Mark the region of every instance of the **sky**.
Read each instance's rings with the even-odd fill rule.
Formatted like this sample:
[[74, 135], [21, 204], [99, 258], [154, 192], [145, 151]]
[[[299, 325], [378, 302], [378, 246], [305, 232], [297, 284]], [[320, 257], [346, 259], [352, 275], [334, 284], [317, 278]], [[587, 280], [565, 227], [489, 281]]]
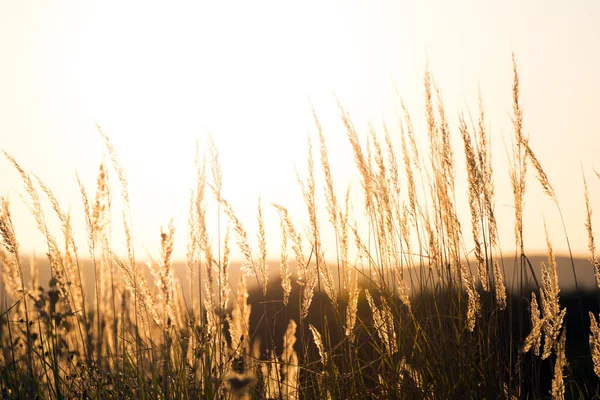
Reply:
[[[456, 158], [463, 156], [457, 128], [458, 112], [476, 111], [479, 90], [485, 104], [492, 144], [501, 239], [504, 249], [514, 248], [512, 196], [508, 180], [506, 148], [511, 143], [511, 52], [516, 55], [520, 76], [525, 128], [532, 146], [556, 190], [574, 252], [584, 255], [587, 248], [582, 168], [588, 180], [592, 204], [600, 211], [600, 182], [592, 171], [600, 169], [600, 129], [596, 118], [600, 105], [600, 28], [600, 2], [594, 1], [390, 1], [159, 1], [43, 2], [0, 0], [0, 148], [13, 155], [24, 168], [40, 177], [54, 192], [65, 209], [71, 210], [76, 237], [83, 247], [86, 232], [75, 171], [93, 194], [97, 170], [105, 152], [95, 124], [100, 124], [112, 140], [129, 181], [135, 246], [157, 255], [161, 228], [173, 217], [176, 228], [176, 255], [184, 257], [189, 194], [194, 180], [193, 156], [196, 139], [204, 152], [208, 131], [218, 146], [224, 174], [224, 194], [254, 239], [258, 196], [263, 202], [271, 257], [278, 257], [279, 220], [270, 202], [285, 204], [300, 225], [306, 215], [294, 170], [305, 173], [307, 135], [315, 135], [311, 104], [319, 115], [325, 131], [335, 181], [341, 198], [348, 183], [359, 186], [350, 149], [335, 98], [347, 107], [362, 137], [366, 137], [369, 121], [380, 131], [384, 121], [398, 139], [397, 116], [400, 94], [410, 110], [423, 150], [425, 146], [423, 75], [427, 64], [442, 91], [456, 145]], [[525, 207], [525, 244], [532, 252], [545, 249], [543, 221], [547, 223], [552, 241], [560, 253], [567, 249], [557, 208], [545, 196], [530, 174]], [[4, 158], [0, 160], [0, 195], [9, 197], [22, 250], [44, 253], [44, 243], [22, 198], [26, 194], [16, 172]], [[464, 174], [457, 174], [459, 209], [467, 234], [469, 221]], [[113, 237], [116, 249], [124, 242], [117, 213]], [[599, 211], [593, 220], [600, 230]], [[360, 210], [360, 197], [355, 198], [355, 209]]]

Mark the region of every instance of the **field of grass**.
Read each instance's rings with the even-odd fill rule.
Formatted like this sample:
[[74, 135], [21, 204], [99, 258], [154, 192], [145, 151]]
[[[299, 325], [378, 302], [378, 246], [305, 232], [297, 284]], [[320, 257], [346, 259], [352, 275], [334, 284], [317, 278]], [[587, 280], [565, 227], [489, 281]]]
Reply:
[[[37, 226], [46, 239], [50, 282], [40, 282], [39, 262], [23, 260], [8, 201], [0, 198], [0, 261], [3, 297], [0, 301], [0, 390], [2, 398], [99, 399], [336, 399], [361, 398], [436, 399], [588, 399], [600, 397], [600, 327], [597, 322], [600, 305], [600, 264], [596, 256], [587, 186], [585, 194], [591, 270], [595, 272], [596, 285], [579, 284], [573, 256], [565, 259], [574, 283], [573, 291], [561, 293], [552, 243], [547, 239], [547, 261], [538, 265], [527, 251], [523, 230], [523, 207], [528, 169], [534, 172], [545, 193], [560, 207], [551, 184], [524, 133], [517, 68], [514, 62], [512, 122], [514, 130], [510, 152], [510, 176], [514, 197], [516, 253], [503, 257], [499, 244], [494, 198], [494, 175], [484, 109], [481, 103], [475, 123], [461, 115], [457, 131], [464, 145], [462, 149], [451, 148], [451, 131], [439, 90], [426, 70], [424, 80], [428, 152], [420, 153], [409, 112], [402, 103], [401, 147], [396, 150], [389, 132], [369, 132], [367, 145], [362, 144], [348, 112], [340, 105], [340, 111], [354, 155], [364, 199], [336, 198], [324, 134], [315, 112], [318, 145], [315, 151], [309, 141], [308, 170], [297, 177], [308, 217], [308, 226], [300, 226], [284, 205], [259, 203], [257, 211], [257, 248], [222, 191], [223, 180], [218, 151], [210, 139], [206, 156], [196, 151], [197, 180], [190, 200], [185, 279], [177, 278], [173, 257], [174, 228], [171, 224], [161, 232], [160, 258], [140, 266], [133, 244], [128, 187], [123, 168], [107, 134], [99, 127], [111, 163], [100, 167], [94, 196], [80, 184], [87, 228], [87, 243], [75, 243], [69, 216], [43, 182], [29, 173], [9, 154], [3, 153], [21, 175]], [[455, 191], [455, 157], [465, 158], [471, 226], [459, 224]], [[268, 209], [280, 216], [280, 240], [280, 259], [268, 261], [263, 213]], [[323, 228], [317, 209], [325, 210], [337, 246], [326, 254], [322, 245]], [[124, 229], [127, 252], [122, 258], [112, 251], [111, 231]], [[123, 215], [114, 215], [109, 174], [117, 178]], [[62, 232], [51, 232], [46, 223], [46, 213], [57, 214]], [[233, 264], [230, 255], [234, 245], [242, 256], [241, 264]], [[83, 268], [93, 271], [92, 284], [86, 285]], [[206, 222], [210, 213], [219, 221], [216, 229]], [[42, 198], [52, 204], [52, 210], [42, 209]], [[322, 189], [325, 202], [315, 200]]]

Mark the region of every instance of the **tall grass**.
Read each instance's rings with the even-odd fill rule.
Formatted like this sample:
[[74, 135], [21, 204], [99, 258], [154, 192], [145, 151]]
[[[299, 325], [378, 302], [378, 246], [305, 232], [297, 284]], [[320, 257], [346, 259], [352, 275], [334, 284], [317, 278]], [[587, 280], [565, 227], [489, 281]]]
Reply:
[[[523, 220], [528, 168], [532, 165], [543, 191], [560, 207], [554, 189], [524, 134], [518, 71], [513, 57], [513, 131], [509, 174], [514, 198], [515, 276], [504, 276], [508, 257], [503, 257], [498, 238], [492, 156], [484, 106], [480, 98], [476, 122], [460, 113], [457, 131], [463, 143], [462, 153], [450, 146], [454, 129], [449, 123], [441, 92], [427, 69], [424, 75], [425, 114], [428, 151], [421, 154], [409, 110], [401, 102], [399, 153], [386, 125], [380, 133], [371, 124], [364, 144], [347, 110], [338, 103], [357, 168], [364, 199], [354, 206], [348, 187], [345, 198], [337, 198], [324, 131], [314, 108], [313, 115], [318, 138], [318, 152], [308, 139], [307, 172], [296, 172], [309, 223], [300, 227], [285, 205], [257, 203], [257, 249], [253, 249], [249, 233], [230, 202], [222, 196], [224, 180], [216, 146], [210, 138], [206, 155], [195, 149], [196, 180], [190, 194], [187, 236], [176, 233], [172, 222], [157, 234], [160, 239], [159, 259], [149, 254], [147, 269], [136, 262], [128, 187], [124, 168], [107, 134], [100, 129], [112, 167], [101, 163], [94, 195], [79, 181], [87, 232], [87, 254], [75, 241], [69, 213], [63, 211], [50, 189], [5, 152], [22, 179], [37, 226], [45, 238], [52, 277], [48, 285], [39, 285], [36, 263], [32, 262], [28, 283], [8, 199], [0, 198], [0, 216], [2, 297], [0, 321], [0, 388], [3, 398], [136, 398], [257, 398], [261, 399], [354, 398], [462, 399], [575, 398], [600, 397], [600, 329], [597, 318], [600, 296], [592, 293], [593, 312], [584, 312], [587, 297], [576, 287], [575, 302], [562, 298], [553, 248], [547, 234], [548, 259], [537, 276], [527, 254]], [[280, 218], [280, 279], [268, 271], [267, 240], [264, 213], [275, 212]], [[460, 224], [455, 181], [455, 158], [465, 156], [470, 228]], [[187, 239], [186, 258], [188, 282], [179, 282], [173, 270], [173, 244], [181, 236]], [[600, 267], [595, 251], [591, 203], [584, 178], [590, 259], [600, 288]], [[62, 225], [60, 239], [46, 225], [39, 189], [47, 196]], [[121, 227], [113, 227], [113, 192], [108, 178], [116, 174], [123, 207]], [[327, 254], [321, 241], [325, 231], [317, 215], [323, 206], [334, 237], [335, 248]], [[230, 255], [232, 239], [242, 255], [240, 282], [232, 282]], [[112, 229], [124, 229], [126, 240], [126, 260], [113, 252]], [[83, 288], [84, 259], [89, 257], [93, 267], [94, 291]], [[581, 316], [579, 337], [566, 331], [570, 315]], [[590, 344], [583, 354], [570, 351], [570, 337]], [[216, 217], [216, 228], [207, 223], [209, 212]], [[317, 192], [323, 189], [325, 203], [317, 202]], [[183, 297], [184, 284], [190, 296]]]

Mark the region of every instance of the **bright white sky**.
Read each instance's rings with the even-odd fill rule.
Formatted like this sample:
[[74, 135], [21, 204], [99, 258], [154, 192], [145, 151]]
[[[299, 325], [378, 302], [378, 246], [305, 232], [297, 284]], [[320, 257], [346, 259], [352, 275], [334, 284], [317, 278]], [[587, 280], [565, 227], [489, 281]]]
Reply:
[[[575, 251], [586, 252], [581, 165], [588, 178], [593, 204], [600, 214], [600, 182], [592, 172], [600, 169], [600, 130], [596, 117], [600, 108], [600, 28], [600, 2], [594, 1], [349, 1], [168, 1], [37, 2], [4, 0], [0, 2], [0, 147], [13, 155], [29, 171], [37, 174], [53, 189], [65, 208], [70, 206], [81, 247], [86, 244], [81, 205], [74, 173], [77, 169], [91, 193], [95, 190], [95, 175], [104, 150], [94, 125], [97, 120], [112, 138], [130, 182], [134, 235], [139, 255], [145, 245], [156, 254], [160, 226], [175, 218], [180, 256], [184, 254], [188, 194], [193, 181], [193, 147], [198, 137], [205, 144], [206, 131], [211, 131], [220, 150], [225, 180], [225, 193], [254, 238], [257, 197], [287, 205], [298, 222], [305, 214], [294, 173], [294, 162], [304, 171], [307, 132], [315, 133], [310, 112], [311, 100], [323, 122], [340, 197], [351, 180], [358, 187], [350, 148], [342, 128], [333, 92], [347, 106], [364, 136], [369, 119], [379, 128], [384, 119], [396, 134], [395, 114], [398, 104], [393, 81], [408, 105], [420, 134], [425, 139], [422, 78], [426, 61], [441, 87], [454, 129], [458, 110], [476, 109], [477, 89], [481, 88], [493, 141], [494, 158], [503, 248], [510, 249], [513, 243], [512, 203], [504, 145], [511, 141], [511, 52], [515, 52], [519, 63], [525, 123], [533, 147], [556, 189]], [[542, 218], [546, 217], [556, 249], [566, 249], [558, 214], [531, 176], [526, 203], [525, 239], [528, 249], [544, 249]], [[6, 160], [0, 160], [0, 194], [9, 196], [23, 251], [45, 249], [19, 194], [25, 193], [17, 175]], [[277, 239], [271, 241], [272, 256], [278, 257], [278, 219], [272, 209], [265, 209], [267, 229]], [[466, 185], [459, 183], [459, 199], [465, 207]], [[123, 243], [120, 225], [115, 225], [115, 243]], [[468, 208], [460, 210], [468, 231]], [[456, 157], [463, 157], [462, 147], [456, 147]], [[600, 232], [600, 218], [593, 219]]]

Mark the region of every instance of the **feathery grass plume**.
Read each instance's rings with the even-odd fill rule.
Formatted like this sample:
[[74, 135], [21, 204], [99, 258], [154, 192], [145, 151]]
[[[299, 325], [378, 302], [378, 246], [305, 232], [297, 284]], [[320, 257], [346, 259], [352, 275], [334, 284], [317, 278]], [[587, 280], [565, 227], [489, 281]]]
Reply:
[[[215, 306], [214, 279], [215, 271], [216, 267], [216, 263], [213, 255], [207, 228], [206, 217], [206, 202], [205, 195], [207, 183], [206, 176], [206, 160], [204, 156], [200, 160], [199, 149], [199, 145], [196, 141], [195, 161], [196, 173], [196, 179], [197, 189], [196, 187], [195, 212], [196, 220], [195, 229], [200, 250], [204, 255], [206, 262], [205, 268], [206, 270], [206, 280], [204, 283], [204, 290], [209, 300], [211, 305]], [[203, 286], [200, 281], [201, 275], [201, 271], [199, 271], [199, 286]], [[203, 288], [199, 288], [200, 293]]]
[[18, 172], [25, 186], [25, 188], [32, 201], [31, 208], [38, 229], [43, 235], [47, 245], [48, 249], [47, 255], [49, 259], [56, 288], [60, 291], [63, 303], [68, 309], [72, 310], [73, 308], [68, 295], [67, 285], [65, 281], [65, 272], [61, 254], [55, 239], [51, 234], [47, 227], [38, 192], [34, 186], [30, 177], [10, 154], [4, 151], [4, 155]]
[[[307, 208], [309, 219], [309, 235], [312, 249], [315, 255], [317, 273], [323, 280], [325, 291], [333, 305], [337, 305], [337, 295], [334, 287], [333, 278], [325, 262], [321, 245], [320, 233], [318, 223], [316, 203], [314, 168], [312, 149], [312, 143], [310, 137], [308, 137], [308, 175], [305, 184], [296, 172], [297, 180], [300, 186], [305, 204]], [[311, 269], [310, 264], [307, 269]]]
[[219, 296], [221, 300], [220, 308], [223, 312], [227, 307], [231, 288], [229, 281], [229, 270], [230, 264], [229, 260], [230, 256], [230, 248], [229, 244], [230, 238], [230, 229], [228, 225], [225, 235], [223, 245], [223, 259], [219, 268]]
[[211, 171], [213, 179], [213, 183], [211, 187], [214, 193], [216, 200], [221, 198], [223, 178], [222, 173], [222, 169], [219, 160], [219, 153], [215, 143], [211, 134], [209, 133], [208, 135], [209, 151], [211, 159], [210, 162]]
[[497, 242], [497, 225], [495, 217], [493, 201], [495, 189], [493, 178], [492, 155], [485, 122], [485, 111], [481, 94], [478, 95], [479, 108], [479, 114], [477, 134], [478, 138], [477, 151], [482, 180], [483, 198], [488, 224], [488, 233], [491, 246], [496, 246]]
[[450, 131], [445, 112], [441, 91], [438, 85], [434, 81], [434, 86], [436, 94], [438, 113], [440, 121], [438, 126], [439, 128], [440, 149], [442, 152], [442, 166], [449, 192], [454, 194], [454, 180], [455, 176], [454, 169], [454, 164], [453, 151], [450, 139]]
[[[400, 229], [401, 237], [403, 241], [403, 245], [405, 250], [404, 253], [408, 255], [412, 254], [411, 236], [411, 232], [409, 224], [411, 217], [410, 218], [411, 212], [404, 202], [402, 204], [402, 212], [400, 220]], [[409, 257], [408, 260], [410, 266], [412, 265], [411, 260], [413, 259]]]
[[236, 242], [244, 258], [242, 264], [242, 271], [246, 276], [254, 275], [259, 287], [263, 292], [262, 283], [262, 278], [260, 272], [257, 267], [252, 258], [252, 251], [248, 239], [247, 233], [241, 222], [237, 217], [231, 205], [224, 198], [219, 198], [218, 200], [223, 206], [224, 212], [229, 219], [236, 235]]
[[38, 184], [49, 200], [53, 209], [55, 212], [61, 223], [61, 227], [65, 240], [69, 240], [71, 248], [72, 248], [74, 253], [77, 254], [78, 248], [74, 238], [70, 224], [67, 223], [67, 213], [62, 211], [57, 199], [53, 193], [38, 176], [34, 175], [36, 179]]
[[[436, 125], [434, 107], [431, 90], [432, 80], [428, 65], [426, 65], [423, 79], [425, 100], [425, 109], [427, 128], [429, 137], [430, 153], [431, 162], [434, 167], [434, 173], [437, 166], [439, 167], [438, 161], [442, 151], [440, 139], [439, 137], [440, 133]], [[441, 169], [437, 168], [440, 172], [443, 171], [443, 166]]]
[[[32, 339], [30, 328], [30, 323], [24, 279], [24, 267], [21, 260], [19, 250], [19, 244], [16, 237], [8, 200], [0, 195], [0, 235], [1, 243], [12, 256], [12, 260], [9, 260], [9, 267], [12, 273], [7, 275], [12, 275], [15, 295], [15, 299], [19, 292], [24, 310], [26, 342], [26, 357], [29, 376], [33, 378]], [[14, 350], [13, 352], [13, 362], [14, 360]], [[54, 373], [56, 378], [57, 372]]]
[[[72, 310], [86, 310], [85, 307], [84, 297], [85, 295], [81, 278], [80, 270], [73, 257], [72, 249], [70, 247], [71, 243], [73, 243], [72, 237], [66, 236], [64, 243], [65, 248], [64, 251], [64, 255], [63, 268], [65, 272], [65, 283], [67, 286], [68, 292], [71, 298]], [[72, 236], [72, 230], [70, 220], [70, 215], [68, 212], [65, 217], [65, 231], [67, 234]]]
[[281, 389], [283, 399], [294, 400], [298, 398], [298, 388], [300, 367], [298, 363], [298, 357], [296, 352], [294, 349], [294, 345], [297, 339], [295, 335], [296, 333], [297, 325], [295, 321], [291, 319], [288, 324], [284, 337], [283, 344], [283, 350], [281, 358], [283, 364], [282, 366], [282, 370], [284, 381]]
[[288, 235], [292, 240], [292, 249], [294, 252], [298, 270], [298, 280], [299, 284], [304, 285], [306, 280], [305, 276], [307, 272], [307, 264], [304, 259], [301, 235], [297, 233], [292, 221], [286, 208], [276, 203], [272, 203], [272, 206], [276, 208], [280, 216], [280, 220], [285, 228]]
[[544, 318], [544, 331], [545, 337], [542, 359], [549, 357], [553, 348], [556, 350], [558, 345], [558, 336], [562, 327], [564, 317], [566, 313], [566, 308], [561, 309], [559, 299], [560, 289], [558, 279], [557, 265], [553, 250], [545, 224], [545, 228], [548, 253], [548, 267], [542, 261], [542, 287], [540, 293]]
[[[115, 149], [107, 134], [102, 129], [98, 123], [97, 128], [103, 139], [111, 160], [111, 162], [119, 180], [121, 193], [123, 204], [122, 216], [123, 220], [129, 263], [132, 269], [137, 269], [132, 240], [132, 236], [130, 224], [131, 216], [131, 210], [129, 198], [128, 187], [126, 176]], [[129, 214], [129, 220], [127, 217]]]
[[0, 248], [0, 261], [3, 265], [3, 279], [7, 290], [11, 297], [16, 298], [23, 295], [25, 286], [24, 281], [24, 273], [23, 266], [19, 258], [19, 245], [15, 233], [9, 206], [9, 201], [4, 197], [0, 197], [0, 236], [2, 244], [10, 256], [6, 255]]
[[500, 268], [500, 266], [497, 260], [493, 260], [494, 283], [496, 303], [500, 311], [506, 309], [507, 301], [506, 289], [504, 281], [504, 277]]
[[343, 285], [344, 289], [349, 290], [351, 279], [351, 272], [349, 268], [348, 261], [349, 244], [348, 233], [349, 224], [348, 221], [351, 206], [350, 195], [350, 186], [348, 186], [345, 197], [345, 204], [343, 212], [340, 209], [340, 251], [342, 266]]
[[527, 168], [527, 162], [526, 151], [522, 145], [527, 139], [523, 133], [523, 112], [520, 103], [520, 98], [519, 79], [516, 61], [513, 53], [512, 59], [513, 65], [513, 114], [512, 118], [515, 137], [512, 150], [512, 162], [509, 171], [515, 206], [515, 235], [516, 245], [522, 255], [524, 252], [523, 227], [523, 203], [526, 187], [526, 183], [525, 179]]
[[[406, 126], [406, 132], [410, 142], [412, 153], [412, 158], [413, 164], [419, 173], [422, 174], [421, 160], [419, 150], [416, 141], [416, 137], [410, 114], [402, 99], [401, 99], [401, 106], [403, 110]], [[402, 128], [402, 125], [399, 126]]]
[[380, 249], [382, 275], [385, 277], [393, 264], [395, 255], [393, 249], [394, 239], [394, 216], [391, 196], [392, 190], [389, 185], [388, 170], [386, 166], [382, 148], [377, 137], [375, 130], [371, 124], [369, 124], [371, 141], [375, 150], [375, 160], [378, 172], [373, 174], [374, 197], [376, 201], [377, 214], [376, 212], [378, 235], [378, 246]]
[[523, 141], [522, 145], [525, 151], [525, 153], [531, 162], [535, 169], [538, 180], [543, 189], [545, 194], [549, 197], [557, 204], [558, 204], [554, 189], [550, 183], [548, 178], [539, 161], [531, 149], [529, 145], [529, 139], [521, 135], [521, 140]]
[[542, 333], [545, 322], [541, 315], [538, 304], [536, 295], [532, 292], [531, 298], [530, 315], [532, 327], [531, 331], [526, 338], [523, 349], [524, 353], [528, 352], [532, 347], [536, 356], [540, 355]]
[[434, 176], [431, 185], [431, 193], [437, 211], [435, 215], [436, 230], [444, 243], [439, 245], [447, 249], [447, 255], [452, 262], [447, 262], [450, 274], [454, 274], [454, 267], [459, 259], [459, 241], [460, 227], [453, 204], [454, 184], [454, 174], [452, 152], [447, 149], [450, 145], [449, 138], [449, 130], [445, 118], [445, 114], [439, 91], [437, 99], [440, 118], [439, 123], [435, 120], [431, 88], [434, 84], [427, 67], [424, 79], [427, 123], [430, 143], [430, 158]]
[[161, 263], [158, 283], [159, 289], [159, 297], [164, 301], [164, 311], [166, 312], [166, 316], [165, 326], [170, 326], [175, 318], [173, 312], [174, 282], [174, 275], [171, 261], [173, 250], [173, 241], [175, 230], [173, 223], [173, 218], [169, 222], [168, 227], [165, 232], [161, 226]]
[[394, 269], [395, 276], [396, 292], [403, 304], [404, 304], [409, 308], [411, 308], [410, 291], [407, 283], [404, 276], [403, 267], [399, 262], [396, 262]]
[[281, 242], [281, 259], [280, 263], [281, 283], [283, 291], [283, 300], [284, 306], [288, 304], [290, 293], [291, 295], [291, 272], [289, 266], [287, 248], [288, 235], [286, 225], [285, 219], [280, 215], [280, 224], [282, 237]]
[[381, 305], [381, 309], [376, 306], [371, 295], [367, 289], [365, 289], [365, 295], [373, 315], [374, 326], [386, 350], [386, 354], [390, 355], [390, 356], [398, 351], [396, 336], [393, 320], [393, 316], [389, 307], [384, 297], [381, 297], [382, 304]]
[[95, 238], [96, 235], [94, 229], [95, 227], [92, 221], [91, 207], [90, 206], [88, 196], [84, 186], [77, 173], [76, 172], [76, 177], [80, 191], [81, 196], [84, 209], [84, 213], [86, 225], [86, 229], [88, 244], [88, 248], [90, 253], [90, 257], [94, 260]]
[[266, 260], [267, 256], [266, 243], [266, 239], [264, 223], [261, 200], [259, 196], [257, 211], [258, 233], [257, 235], [259, 247], [258, 264], [258, 269], [261, 278], [263, 295], [266, 296], [267, 292], [268, 278], [268, 266]]
[[346, 310], [345, 327], [345, 335], [349, 338], [350, 343], [354, 343], [355, 336], [354, 331], [355, 326], [358, 312], [358, 303], [360, 291], [356, 274], [355, 271], [350, 279], [350, 283], [347, 288], [348, 292], [348, 302]]
[[475, 248], [474, 254], [477, 262], [479, 278], [483, 288], [486, 292], [490, 290], [487, 267], [482, 251], [482, 246], [480, 241], [481, 235], [481, 222], [482, 216], [480, 210], [480, 200], [483, 189], [483, 180], [481, 173], [480, 165], [473, 146], [471, 136], [468, 131], [469, 130], [462, 114], [459, 117], [460, 128], [459, 128], [463, 141], [466, 160], [466, 166], [468, 175], [469, 193], [469, 205], [471, 217], [472, 232]]
[[100, 165], [97, 180], [97, 188], [95, 200], [92, 209], [92, 218], [93, 232], [97, 234], [101, 234], [109, 223], [110, 219], [111, 200], [110, 189], [105, 163], [103, 161]]
[[325, 178], [325, 182], [326, 206], [330, 221], [336, 232], [337, 235], [338, 231], [338, 204], [333, 185], [333, 180], [330, 167], [328, 153], [322, 128], [313, 106], [312, 108], [313, 118], [318, 132], [320, 149], [320, 158], [322, 170]]
[[186, 257], [188, 277], [190, 284], [190, 294], [192, 315], [194, 315], [194, 303], [195, 299], [194, 290], [194, 280], [197, 265], [196, 254], [198, 243], [198, 236], [196, 226], [195, 192], [191, 189], [190, 194], [188, 217], [187, 225], [188, 229], [188, 233], [186, 247]]
[[594, 365], [594, 371], [599, 378], [600, 376], [600, 325], [592, 312], [589, 312], [590, 322], [590, 331], [589, 340], [590, 352]]
[[231, 347], [236, 357], [239, 358], [245, 355], [248, 355], [250, 351], [250, 336], [249, 325], [250, 321], [251, 305], [247, 304], [248, 296], [245, 274], [240, 274], [240, 281], [237, 288], [237, 295], [232, 309], [231, 317], [227, 317], [229, 332], [231, 339]]
[[[61, 228], [65, 241], [65, 259], [62, 266], [64, 271], [65, 280], [68, 287], [68, 291], [75, 310], [82, 310], [81, 317], [85, 325], [87, 325], [87, 316], [82, 276], [79, 266], [78, 255], [78, 247], [75, 241], [70, 222], [70, 214], [62, 211], [57, 199], [53, 193], [38, 176], [34, 175], [40, 187], [49, 199], [53, 209], [61, 223]], [[68, 247], [70, 247], [75, 258], [75, 262], [72, 258]]]
[[560, 340], [557, 344], [556, 354], [557, 355], [554, 366], [554, 377], [553, 375], [551, 394], [553, 400], [563, 400], [565, 395], [564, 374], [564, 369], [567, 365], [566, 355], [565, 354], [566, 335], [566, 331], [564, 328], [561, 335]]
[[481, 308], [480, 296], [476, 289], [475, 285], [474, 280], [470, 272], [464, 263], [461, 263], [460, 267], [461, 277], [466, 289], [468, 297], [467, 324], [468, 329], [471, 333], [475, 329], [476, 319], [480, 314]]
[[394, 146], [392, 142], [391, 135], [384, 121], [383, 128], [385, 136], [386, 148], [386, 152], [388, 160], [390, 176], [390, 183], [393, 189], [392, 193], [397, 197], [400, 193], [401, 188], [400, 181], [398, 163]]
[[309, 324], [309, 328], [312, 334], [314, 342], [318, 350], [321, 362], [324, 367], [327, 365], [328, 359], [328, 355], [324, 347], [324, 343], [322, 339], [321, 335], [315, 327], [311, 324]]
[[149, 315], [157, 326], [161, 326], [162, 321], [158, 314], [158, 309], [144, 277], [140, 273], [138, 269], [132, 270], [129, 265], [120, 260], [117, 256], [113, 254], [113, 258], [122, 274], [125, 286], [129, 292], [137, 301], [133, 310], [142, 321], [145, 329], [148, 329], [148, 322], [146, 317]]
[[317, 272], [315, 268], [311, 268], [310, 264], [304, 260], [301, 235], [296, 231], [286, 208], [275, 203], [272, 203], [285, 223], [288, 235], [292, 240], [292, 248], [294, 252], [297, 265], [298, 284], [302, 287], [302, 295], [300, 315], [301, 321], [308, 315], [308, 311], [312, 302], [314, 291], [317, 285]]
[[125, 207], [129, 209], [129, 200], [128, 187], [127, 180], [116, 151], [109, 138], [107, 134], [103, 130], [99, 124], [96, 124], [98, 130], [104, 141], [106, 147], [108, 151], [112, 163], [118, 178], [120, 185], [121, 193]]
[[598, 288], [600, 288], [600, 263], [596, 255], [596, 249], [592, 225], [592, 210], [591, 205], [589, 199], [589, 193], [587, 183], [584, 175], [583, 174], [584, 190], [585, 201], [586, 209], [586, 218], [585, 227], [587, 232], [588, 238], [588, 247], [590, 254], [590, 261], [595, 271], [595, 276]]
[[[416, 188], [411, 161], [411, 157], [409, 152], [407, 148], [405, 133], [402, 123], [400, 123], [401, 135], [401, 142], [404, 165], [405, 173], [407, 180], [408, 197], [409, 201], [410, 208], [409, 208], [411, 219], [416, 226], [418, 213], [417, 210], [418, 204]], [[412, 150], [416, 151], [416, 147]], [[410, 129], [412, 131], [412, 125]]]
[[342, 120], [346, 129], [348, 138], [351, 144], [353, 151], [356, 165], [361, 175], [361, 183], [365, 196], [365, 205], [366, 215], [372, 215], [373, 209], [372, 173], [369, 164], [368, 158], [365, 158], [357, 133], [347, 111], [342, 106], [338, 99], [338, 108], [340, 109]]

